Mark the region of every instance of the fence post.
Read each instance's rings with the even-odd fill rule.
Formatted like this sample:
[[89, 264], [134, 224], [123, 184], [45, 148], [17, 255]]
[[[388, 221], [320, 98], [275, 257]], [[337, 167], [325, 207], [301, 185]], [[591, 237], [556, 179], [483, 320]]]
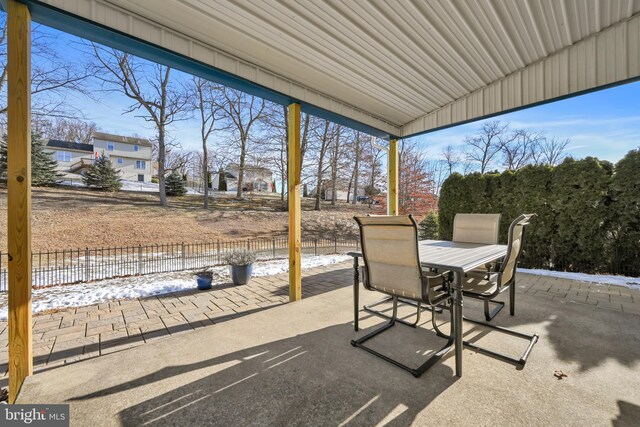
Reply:
[[143, 269], [142, 251], [142, 247], [140, 244], [138, 247], [138, 275], [142, 275]]
[[186, 257], [185, 246], [184, 242], [182, 242], [181, 247], [182, 269], [183, 270], [187, 269], [186, 268]]
[[85, 248], [85, 281], [89, 281], [90, 279], [90, 253], [89, 248]]
[[334, 235], [334, 253], [338, 254], [337, 247], [337, 235]]
[[275, 238], [272, 238], [272, 245], [273, 257], [275, 260], [276, 256], [276, 245]]
[[318, 254], [318, 239], [316, 238], [314, 238], [314, 255], [317, 256]]
[[221, 262], [221, 253], [220, 242], [221, 241], [217, 240], [217, 264], [220, 264]]

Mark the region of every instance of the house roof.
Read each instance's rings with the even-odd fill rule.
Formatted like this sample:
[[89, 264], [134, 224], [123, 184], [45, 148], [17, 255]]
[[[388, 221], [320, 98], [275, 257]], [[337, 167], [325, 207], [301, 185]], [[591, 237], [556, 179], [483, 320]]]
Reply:
[[597, 2], [568, 0], [540, 1], [350, 1], [264, 1], [188, 0], [160, 2], [153, 0], [25, 0], [36, 21], [285, 105], [299, 101], [302, 111], [382, 137], [406, 137], [639, 79], [640, 71], [640, 0], [602, 0]]
[[72, 150], [93, 153], [93, 145], [89, 144], [79, 143], [68, 141], [58, 140], [54, 139], [50, 139], [46, 145], [47, 147], [64, 149], [67, 150]]
[[135, 145], [146, 146], [151, 147], [151, 142], [147, 139], [112, 134], [101, 132], [96, 132], [92, 135], [94, 139], [117, 142]]

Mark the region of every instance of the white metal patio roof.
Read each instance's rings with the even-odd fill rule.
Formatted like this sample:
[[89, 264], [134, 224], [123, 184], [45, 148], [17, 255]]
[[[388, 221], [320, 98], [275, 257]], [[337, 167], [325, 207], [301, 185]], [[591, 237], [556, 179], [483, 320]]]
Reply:
[[66, 16], [116, 31], [116, 36], [97, 40], [107, 44], [123, 35], [215, 68], [232, 77], [224, 82], [281, 102], [288, 99], [313, 107], [392, 136], [405, 137], [638, 78], [640, 74], [640, 0], [489, 0], [465, 1], [355, 0], [351, 1], [291, 0], [58, 0], [28, 1], [34, 19], [91, 39], [91, 32], [65, 23], [51, 11], [64, 11]]

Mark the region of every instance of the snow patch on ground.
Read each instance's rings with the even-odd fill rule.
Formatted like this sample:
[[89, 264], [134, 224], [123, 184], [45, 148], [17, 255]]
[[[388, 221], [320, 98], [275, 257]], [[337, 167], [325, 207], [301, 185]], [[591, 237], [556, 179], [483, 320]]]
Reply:
[[[169, 273], [161, 273], [104, 280], [94, 282], [71, 285], [61, 285], [38, 289], [34, 289], [32, 293], [32, 307], [33, 313], [54, 309], [92, 305], [120, 299], [133, 299], [150, 296], [195, 289], [196, 283], [193, 270]], [[267, 276], [287, 272], [289, 268], [287, 259], [253, 263], [253, 277]], [[346, 255], [326, 255], [324, 256], [303, 256], [301, 268], [306, 269], [348, 261], [353, 258]], [[218, 266], [207, 269], [213, 273], [213, 285], [230, 282], [229, 270], [228, 266]], [[6, 321], [8, 317], [7, 298], [7, 293], [2, 293], [0, 297], [0, 321]]]
[[577, 273], [554, 271], [535, 269], [530, 269], [518, 268], [518, 272], [529, 274], [562, 278], [579, 281], [604, 284], [623, 286], [635, 289], [640, 289], [640, 278], [623, 276], [605, 275], [600, 275]]

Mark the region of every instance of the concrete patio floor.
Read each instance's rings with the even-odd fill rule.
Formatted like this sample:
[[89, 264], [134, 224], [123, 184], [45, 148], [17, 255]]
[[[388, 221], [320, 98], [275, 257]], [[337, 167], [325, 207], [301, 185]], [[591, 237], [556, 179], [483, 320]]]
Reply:
[[[455, 378], [452, 352], [419, 379], [349, 344], [350, 340], [384, 321], [361, 311], [361, 332], [353, 333], [351, 271], [345, 264], [307, 272], [306, 283], [325, 283], [332, 285], [297, 303], [277, 305], [218, 324], [155, 340], [143, 345], [61, 366], [44, 367], [25, 382], [18, 403], [71, 403], [71, 425], [386, 425], [638, 425], [640, 412], [640, 316], [621, 310], [612, 310], [587, 301], [571, 303], [589, 285], [523, 275], [519, 281], [515, 318], [503, 312], [494, 321], [501, 325], [541, 335], [524, 370], [487, 356], [464, 349], [463, 378]], [[430, 329], [430, 313], [424, 313], [422, 327], [414, 329], [399, 325], [372, 340], [371, 346], [406, 363], [417, 365], [443, 343]], [[513, 355], [519, 354], [527, 346], [523, 341], [465, 323], [465, 338]], [[622, 288], [598, 288], [602, 301], [619, 301]], [[465, 314], [480, 314], [479, 305], [465, 301]], [[362, 291], [363, 303], [377, 299], [379, 294]], [[630, 310], [635, 309], [634, 293], [628, 293]], [[568, 375], [560, 381], [553, 375], [557, 369]], [[412, 314], [406, 307], [401, 314]]]

